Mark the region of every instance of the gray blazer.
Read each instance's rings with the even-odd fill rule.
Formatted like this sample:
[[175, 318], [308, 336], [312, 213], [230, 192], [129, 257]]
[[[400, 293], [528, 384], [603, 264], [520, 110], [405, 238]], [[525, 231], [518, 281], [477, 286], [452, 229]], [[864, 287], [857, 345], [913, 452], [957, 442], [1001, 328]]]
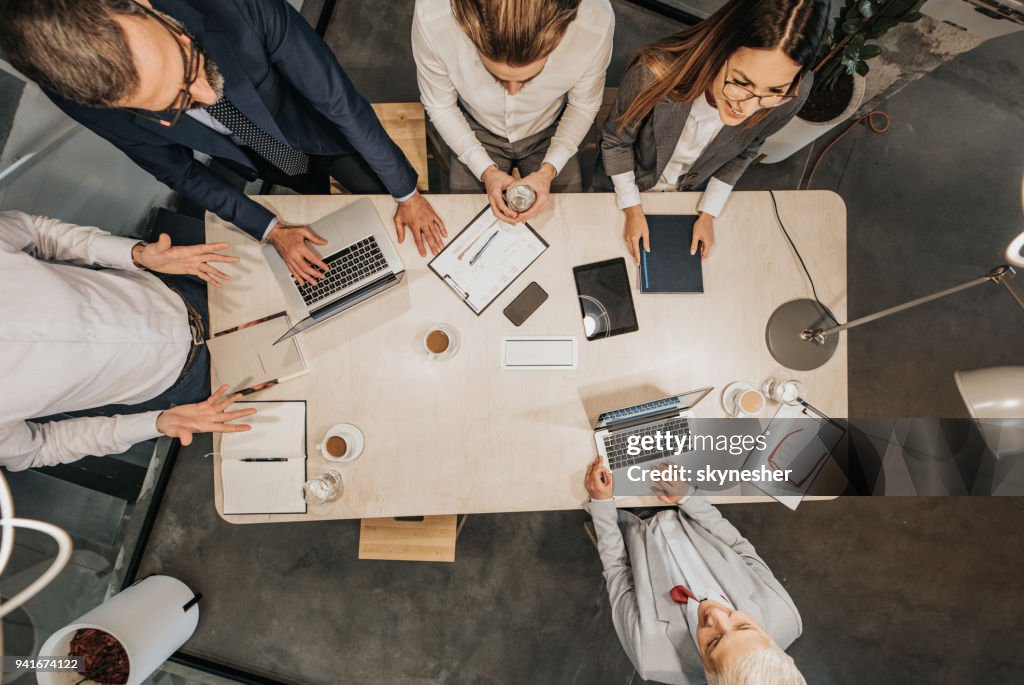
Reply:
[[[653, 80], [648, 69], [636, 63], [628, 69], [621, 82], [615, 102], [603, 127], [599, 162], [594, 177], [594, 188], [610, 192], [612, 186], [609, 176], [630, 171], [635, 173], [637, 186], [643, 192], [656, 185], [670, 159], [688, 118], [691, 103], [679, 101], [667, 96], [657, 103], [651, 113], [641, 121], [619, 130], [619, 118], [645, 86]], [[689, 171], [680, 178], [678, 187], [680, 191], [696, 188], [712, 176], [733, 187], [756, 156], [764, 140], [783, 126], [798, 112], [808, 97], [813, 81], [813, 74], [808, 70], [802, 79], [797, 97], [790, 103], [776, 108], [754, 126], [724, 126], [693, 164]]]
[[[648, 562], [655, 555], [671, 555], [669, 550], [648, 545], [662, 538], [647, 535], [647, 524], [629, 512], [616, 510], [613, 500], [589, 502], [586, 506], [593, 519], [610, 600], [614, 626], [627, 655], [642, 678], [677, 685], [705, 683], [703, 665], [686, 623], [686, 615], [669, 596], [670, 587], [653, 587], [652, 574], [658, 575], [657, 568]], [[739, 610], [749, 615], [784, 650], [802, 633], [801, 619], [792, 599], [751, 545], [704, 497], [691, 497], [674, 510], [659, 512], [656, 516], [679, 516], [687, 538], [708, 565], [723, 589]]]

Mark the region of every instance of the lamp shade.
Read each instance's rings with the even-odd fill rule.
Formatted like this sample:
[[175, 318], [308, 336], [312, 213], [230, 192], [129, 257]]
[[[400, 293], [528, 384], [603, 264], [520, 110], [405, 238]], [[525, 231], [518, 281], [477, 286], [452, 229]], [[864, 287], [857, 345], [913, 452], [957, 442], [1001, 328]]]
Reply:
[[979, 419], [1024, 418], [1024, 366], [1007, 366], [986, 368], [967, 371], [956, 371], [954, 375], [957, 386], [972, 418]]
[[1015, 238], [1011, 241], [1006, 250], [1005, 256], [1007, 261], [1013, 266], [1024, 270], [1024, 231]]

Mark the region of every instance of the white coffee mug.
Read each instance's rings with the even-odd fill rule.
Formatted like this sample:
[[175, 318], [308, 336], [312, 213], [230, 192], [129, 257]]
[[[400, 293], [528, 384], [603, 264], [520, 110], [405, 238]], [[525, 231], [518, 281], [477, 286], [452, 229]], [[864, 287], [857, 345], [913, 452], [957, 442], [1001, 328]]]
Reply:
[[[431, 359], [440, 360], [448, 359], [454, 356], [458, 350], [460, 341], [458, 332], [455, 328], [447, 324], [433, 324], [425, 331], [422, 337], [423, 348]], [[447, 341], [447, 345], [442, 350], [438, 343]]]
[[766, 398], [761, 392], [749, 384], [745, 383], [734, 383], [727, 388], [723, 396], [723, 407], [731, 417], [748, 417], [758, 415], [764, 408], [766, 404]]
[[[351, 424], [338, 424], [328, 429], [321, 441], [317, 446], [326, 460], [337, 462], [351, 462], [360, 456], [364, 448], [364, 437], [361, 431], [355, 426]], [[339, 455], [331, 454], [328, 450], [329, 443], [336, 448], [339, 442], [330, 440], [334, 438], [339, 438], [344, 441], [345, 450]]]

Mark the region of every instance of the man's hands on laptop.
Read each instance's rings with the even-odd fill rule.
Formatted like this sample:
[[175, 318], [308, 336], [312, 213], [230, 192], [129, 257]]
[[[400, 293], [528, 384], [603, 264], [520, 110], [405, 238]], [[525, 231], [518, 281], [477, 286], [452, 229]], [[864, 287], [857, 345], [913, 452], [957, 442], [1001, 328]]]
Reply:
[[613, 475], [604, 465], [600, 455], [598, 455], [589, 465], [585, 475], [584, 482], [585, 487], [589, 495], [592, 500], [607, 500], [612, 498], [614, 488]]
[[227, 398], [223, 398], [229, 386], [224, 385], [206, 400], [199, 403], [177, 406], [162, 412], [157, 418], [156, 427], [159, 432], [170, 437], [179, 439], [182, 445], [190, 445], [194, 434], [210, 432], [237, 432], [250, 430], [251, 425], [227, 423], [256, 413], [255, 409], [246, 409], [229, 412], [225, 411], [231, 404], [243, 397], [240, 392]]
[[429, 246], [431, 252], [435, 255], [441, 251], [447, 232], [443, 222], [428, 201], [417, 192], [412, 196], [399, 203], [394, 218], [398, 242], [403, 243], [405, 238], [406, 228], [411, 233], [421, 257], [426, 257], [426, 246]]
[[278, 223], [270, 232], [266, 238], [276, 249], [294, 277], [301, 284], [306, 283], [313, 284], [324, 278], [329, 268], [323, 261], [308, 245], [307, 241], [316, 245], [326, 245], [327, 241], [318, 235], [308, 226], [288, 226]]
[[[679, 477], [673, 480], [667, 480], [663, 479], [653, 483], [651, 487], [651, 493], [656, 496], [662, 501], [673, 505], [679, 502], [690, 490], [690, 485]], [[664, 473], [668, 473], [673, 465], [668, 462], [660, 462], [653, 470], [660, 470]]]
[[239, 257], [221, 254], [220, 252], [230, 247], [229, 243], [224, 242], [209, 244], [173, 247], [168, 233], [161, 233], [156, 243], [138, 243], [131, 249], [131, 259], [139, 267], [166, 274], [189, 274], [197, 276], [213, 286], [221, 287], [220, 280], [227, 280], [231, 277], [211, 265], [215, 262], [228, 263], [239, 262]]

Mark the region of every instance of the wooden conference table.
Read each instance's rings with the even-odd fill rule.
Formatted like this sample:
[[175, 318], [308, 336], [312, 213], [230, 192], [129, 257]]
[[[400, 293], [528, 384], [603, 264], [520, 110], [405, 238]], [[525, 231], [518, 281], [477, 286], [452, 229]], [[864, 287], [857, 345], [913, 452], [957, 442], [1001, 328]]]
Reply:
[[[636, 291], [636, 269], [622, 238], [624, 218], [612, 194], [553, 194], [547, 208], [530, 223], [551, 247], [478, 318], [429, 268], [409, 236], [398, 248], [407, 268], [404, 283], [300, 337], [312, 373], [258, 393], [253, 400], [307, 400], [308, 477], [336, 468], [345, 480], [342, 498], [301, 515], [223, 515], [219, 456], [214, 467], [217, 512], [234, 523], [571, 509], [584, 503], [583, 472], [596, 453], [591, 420], [602, 411], [707, 386], [716, 387], [695, 409], [697, 417], [724, 417], [720, 392], [733, 380], [758, 384], [771, 374], [802, 380], [809, 401], [830, 416], [847, 417], [847, 353], [845, 336], [829, 363], [811, 372], [784, 371], [768, 354], [763, 326], [777, 304], [811, 295], [808, 281], [776, 221], [768, 192], [735, 192], [716, 226], [716, 247], [704, 267], [704, 295], [648, 295]], [[846, 315], [846, 205], [829, 191], [776, 192], [781, 216], [811, 271], [823, 302], [843, 321]], [[232, 277], [222, 289], [210, 288], [211, 329], [216, 332], [285, 308], [284, 299], [254, 240], [208, 213], [207, 241], [228, 241], [241, 262], [223, 267]], [[571, 267], [621, 256], [627, 259], [640, 331], [592, 342], [585, 339]], [[578, 336], [580, 368], [569, 371], [511, 371], [500, 368], [503, 336]], [[265, 196], [255, 198], [288, 223], [307, 224], [359, 198], [335, 196]], [[366, 440], [364, 453], [351, 463], [327, 462], [316, 448], [327, 428], [349, 422], [361, 428]], [[486, 204], [483, 195], [429, 195], [452, 237]], [[423, 352], [422, 335], [432, 323], [447, 323], [459, 330], [462, 345], [454, 358], [434, 362]], [[501, 312], [532, 280], [538, 282], [551, 297], [518, 329]], [[694, 214], [699, 193], [644, 194], [644, 211], [653, 214]], [[393, 232], [394, 200], [385, 196], [372, 198], [385, 225]], [[779, 406], [769, 402], [762, 416], [771, 416]], [[742, 492], [758, 492], [745, 483]]]

